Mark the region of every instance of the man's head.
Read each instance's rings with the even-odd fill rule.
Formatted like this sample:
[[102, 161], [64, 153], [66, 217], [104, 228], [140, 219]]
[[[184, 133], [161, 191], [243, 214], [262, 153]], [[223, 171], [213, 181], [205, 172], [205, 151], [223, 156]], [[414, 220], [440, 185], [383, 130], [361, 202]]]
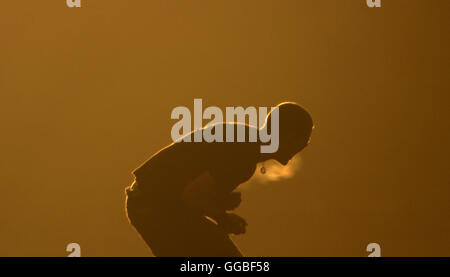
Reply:
[[[284, 102], [278, 105], [277, 105], [279, 121], [279, 146], [278, 151], [272, 154], [272, 158], [284, 165], [286, 165], [292, 157], [303, 149], [308, 145], [313, 127], [313, 122], [309, 113], [303, 108], [297, 104], [292, 102]], [[268, 114], [266, 122], [266, 127], [270, 130], [272, 113]]]

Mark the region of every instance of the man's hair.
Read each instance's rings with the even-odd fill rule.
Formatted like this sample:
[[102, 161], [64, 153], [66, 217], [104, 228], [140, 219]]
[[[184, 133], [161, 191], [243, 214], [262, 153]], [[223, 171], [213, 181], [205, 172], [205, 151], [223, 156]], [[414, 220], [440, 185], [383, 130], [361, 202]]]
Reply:
[[[279, 117], [279, 124], [280, 140], [283, 141], [287, 140], [292, 141], [298, 140], [300, 142], [304, 140], [308, 140], [311, 134], [313, 127], [313, 121], [311, 116], [308, 111], [296, 103], [292, 102], [284, 102], [277, 105]], [[270, 123], [272, 112], [268, 114], [266, 123], [270, 132]]]

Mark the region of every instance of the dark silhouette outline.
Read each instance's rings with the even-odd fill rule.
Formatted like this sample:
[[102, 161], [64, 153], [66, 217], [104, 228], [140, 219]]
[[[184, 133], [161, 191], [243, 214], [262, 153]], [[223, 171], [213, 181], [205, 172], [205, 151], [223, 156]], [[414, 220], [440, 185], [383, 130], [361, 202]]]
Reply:
[[[279, 147], [276, 153], [260, 153], [260, 142], [248, 142], [248, 136], [251, 126], [245, 125], [247, 138], [245, 142], [185, 142], [173, 143], [159, 151], [133, 172], [136, 178], [135, 182], [126, 189], [126, 209], [129, 220], [156, 256], [176, 256], [181, 257], [190, 256], [223, 256], [230, 257], [243, 256], [239, 250], [229, 238], [229, 234], [245, 234], [246, 221], [230, 211], [238, 207], [241, 201], [241, 194], [233, 191], [252, 176], [258, 162], [274, 159], [284, 165], [296, 154], [308, 145], [313, 127], [313, 120], [307, 111], [295, 103], [286, 102], [278, 105], [279, 111]], [[271, 115], [268, 114], [264, 127], [270, 132]], [[236, 132], [237, 124], [233, 124]], [[188, 135], [194, 136], [193, 132]]]

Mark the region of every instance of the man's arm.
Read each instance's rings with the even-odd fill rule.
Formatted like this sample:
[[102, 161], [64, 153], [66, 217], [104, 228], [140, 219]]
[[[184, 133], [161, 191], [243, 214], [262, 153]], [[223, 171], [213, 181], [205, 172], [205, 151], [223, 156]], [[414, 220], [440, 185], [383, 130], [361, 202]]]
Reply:
[[200, 211], [204, 214], [212, 218], [217, 221], [223, 217], [225, 213], [225, 208], [221, 207], [223, 205], [220, 205], [222, 201], [217, 189], [215, 180], [207, 170], [203, 173], [186, 186], [183, 191], [182, 200], [191, 207]]
[[208, 171], [206, 171], [186, 186], [183, 192], [182, 198], [185, 203], [189, 206], [200, 211], [203, 214], [213, 219], [228, 232], [237, 234], [240, 233], [244, 233], [246, 224], [245, 220], [235, 214], [227, 213], [226, 210], [231, 210], [235, 208], [239, 205], [241, 200], [240, 193], [231, 193], [228, 195], [221, 195], [218, 191], [217, 184], [214, 179]]

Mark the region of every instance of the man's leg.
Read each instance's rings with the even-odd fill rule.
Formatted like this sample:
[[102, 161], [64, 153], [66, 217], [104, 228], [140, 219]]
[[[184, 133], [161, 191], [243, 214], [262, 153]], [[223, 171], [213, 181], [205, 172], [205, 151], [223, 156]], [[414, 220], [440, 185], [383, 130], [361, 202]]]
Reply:
[[127, 210], [130, 221], [152, 251], [155, 256], [170, 257], [192, 257], [196, 256], [211, 257], [240, 257], [242, 255], [226, 233], [214, 223], [202, 216], [190, 214], [184, 211], [170, 215], [164, 213], [164, 209], [159, 209], [159, 213], [156, 217], [154, 213], [150, 214], [144, 210], [139, 209], [139, 205], [133, 205], [133, 199], [127, 198]]
[[230, 238], [228, 234], [214, 223], [204, 217], [188, 215], [183, 218], [183, 219], [178, 227], [177, 232], [175, 235], [181, 256], [192, 256], [215, 257], [241, 257], [242, 255]]

